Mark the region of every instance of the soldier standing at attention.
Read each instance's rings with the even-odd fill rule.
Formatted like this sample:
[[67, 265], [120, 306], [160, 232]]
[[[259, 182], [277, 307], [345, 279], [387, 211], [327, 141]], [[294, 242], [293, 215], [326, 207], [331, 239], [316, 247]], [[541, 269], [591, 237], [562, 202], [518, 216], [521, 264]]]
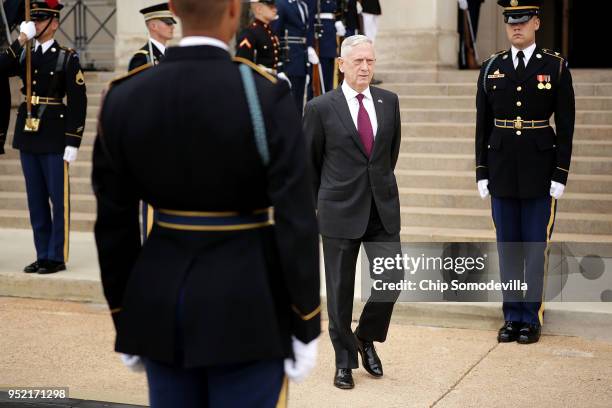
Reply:
[[[501, 281], [505, 282], [517, 279], [528, 284], [528, 291], [504, 291], [503, 311], [505, 322], [498, 335], [498, 342], [534, 343], [539, 340], [543, 318], [544, 282], [548, 264], [548, 243], [553, 231], [558, 200], [563, 195], [570, 168], [575, 117], [575, 101], [571, 75], [566, 60], [558, 53], [536, 46], [536, 32], [540, 26], [540, 1], [499, 0], [498, 4], [503, 7], [507, 36], [512, 45], [510, 50], [500, 51], [484, 62], [478, 81], [476, 139], [476, 176], [480, 195], [484, 200], [490, 193], [492, 212], [499, 252]], [[550, 118], [554, 113], [556, 133], [550, 125]]]
[[167, 42], [173, 39], [176, 21], [173, 14], [170, 11], [167, 2], [142, 9], [140, 12], [144, 17], [149, 34], [149, 41], [140, 49], [134, 54], [129, 63], [128, 71], [131, 71], [147, 64], [157, 65], [165, 53]]
[[[68, 259], [70, 219], [69, 163], [75, 162], [84, 131], [87, 107], [85, 80], [76, 51], [58, 45], [53, 36], [59, 28], [60, 11], [64, 6], [56, 0], [32, 1], [31, 21], [22, 23], [19, 37], [0, 57], [0, 74], [6, 76], [20, 76], [24, 84], [21, 92], [27, 96], [27, 88], [31, 86], [30, 113], [26, 99], [19, 107], [12, 147], [20, 151], [20, 158], [25, 179], [29, 210], [37, 256], [37, 260], [23, 269], [25, 273], [49, 274], [65, 270]], [[31, 56], [27, 57], [24, 45], [32, 39]], [[31, 71], [27, 72], [27, 58], [31, 58]], [[27, 76], [31, 74], [31, 84], [27, 83]]]
[[[151, 408], [240, 407], [286, 407], [287, 379], [302, 381], [315, 365], [320, 328], [319, 263], [317, 224], [307, 168], [306, 147], [298, 115], [287, 84], [254, 65], [232, 61], [228, 44], [235, 36], [241, 14], [241, 0], [171, 0], [170, 6], [182, 23], [184, 36], [177, 47], [171, 47], [159, 66], [114, 82], [102, 104], [98, 137], [94, 146], [92, 179], [98, 205], [95, 232], [103, 287], [116, 330], [115, 348], [133, 368], [144, 362], [149, 386]], [[151, 204], [158, 214], [150, 234], [143, 246], [139, 238], [138, 205], [141, 200]], [[231, 120], [219, 120], [231, 112]]]

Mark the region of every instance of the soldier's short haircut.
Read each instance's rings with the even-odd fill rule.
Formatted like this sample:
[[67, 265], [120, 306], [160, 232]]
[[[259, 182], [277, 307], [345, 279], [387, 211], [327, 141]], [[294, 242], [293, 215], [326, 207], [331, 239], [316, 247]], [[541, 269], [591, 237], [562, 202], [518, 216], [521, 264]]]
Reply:
[[341, 57], [346, 58], [351, 49], [358, 45], [363, 44], [372, 44], [373, 46], [373, 41], [365, 35], [353, 35], [345, 38], [341, 45]]
[[192, 26], [207, 29], [216, 27], [220, 21], [222, 16], [228, 5], [228, 0], [174, 0], [173, 3], [177, 15], [182, 21], [184, 25], [186, 23]]

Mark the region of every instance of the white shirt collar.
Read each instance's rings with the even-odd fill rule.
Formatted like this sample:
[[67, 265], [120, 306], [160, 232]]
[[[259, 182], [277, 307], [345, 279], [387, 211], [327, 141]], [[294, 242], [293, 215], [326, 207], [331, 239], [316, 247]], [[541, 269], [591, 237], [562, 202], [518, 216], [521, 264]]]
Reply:
[[217, 47], [229, 52], [229, 48], [226, 43], [218, 39], [210, 37], [202, 36], [189, 36], [184, 38], [180, 40], [179, 45], [180, 47], [195, 46], [200, 46], [205, 45]]
[[[343, 81], [342, 85], [341, 87], [347, 101], [349, 101], [354, 98], [360, 93], [356, 91], [349, 86], [346, 81]], [[369, 86], [362, 92], [361, 92], [365, 97], [366, 98], [371, 100], [372, 98]]]
[[56, 39], [51, 39], [43, 43], [39, 43], [38, 40], [35, 40], [35, 51], [37, 51], [38, 47], [41, 46], [42, 46], [42, 50], [43, 54], [54, 44], [55, 40]]
[[[524, 48], [523, 52], [525, 56], [525, 65], [527, 65], [536, 48], [536, 44], [534, 41], [534, 43], [525, 49]], [[518, 64], [517, 55], [520, 50], [514, 46], [512, 46], [511, 49], [513, 60], [517, 62]]]
[[150, 38], [151, 43], [160, 50], [162, 54], [165, 54], [166, 48], [167, 47], [160, 42], [152, 38]]

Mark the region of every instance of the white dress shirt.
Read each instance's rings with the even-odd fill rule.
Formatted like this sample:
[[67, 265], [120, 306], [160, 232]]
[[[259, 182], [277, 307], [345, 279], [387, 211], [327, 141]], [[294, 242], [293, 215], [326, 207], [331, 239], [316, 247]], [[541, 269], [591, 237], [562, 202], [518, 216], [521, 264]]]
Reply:
[[[525, 67], [528, 65], [529, 61], [533, 54], [536, 48], [536, 43], [533, 43], [532, 45], [523, 50], [525, 57], [524, 59]], [[513, 62], [515, 69], [517, 68], [519, 61], [518, 57], [517, 55], [520, 50], [512, 45], [511, 50]]]
[[217, 47], [229, 52], [229, 48], [226, 43], [218, 39], [210, 37], [202, 36], [189, 36], [184, 38], [180, 40], [179, 45], [180, 47], [195, 46], [200, 46], [205, 45]]
[[165, 55], [166, 48], [167, 47], [158, 41], [152, 38], [150, 38], [151, 43], [158, 48], [161, 53]]
[[[349, 107], [350, 113], [356, 128], [358, 128], [358, 121], [357, 123], [359, 108], [359, 102], [357, 98], [358, 92], [353, 90], [344, 80], [341, 87]], [[378, 126], [374, 102], [369, 87], [361, 93], [364, 95], [363, 102], [364, 106], [369, 116], [373, 131], [374, 137], [375, 139], [376, 137]]]
[[51, 39], [41, 44], [36, 39], [35, 42], [35, 46], [34, 50], [35, 52], [37, 51], [39, 46], [42, 46], [42, 52], [43, 54], [54, 44], [55, 40], [56, 39]]

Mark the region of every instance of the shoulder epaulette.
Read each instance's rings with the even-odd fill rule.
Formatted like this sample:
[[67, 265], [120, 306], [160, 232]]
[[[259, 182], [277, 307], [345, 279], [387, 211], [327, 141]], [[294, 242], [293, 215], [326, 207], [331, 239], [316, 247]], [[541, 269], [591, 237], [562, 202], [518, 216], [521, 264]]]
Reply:
[[149, 51], [145, 50], [140, 50], [136, 51], [134, 55], [140, 54], [147, 55], [149, 54]]
[[278, 78], [275, 77], [275, 76], [268, 72], [264, 69], [255, 64], [251, 61], [247, 59], [239, 57], [234, 57], [233, 60], [235, 62], [244, 64], [248, 66], [253, 70], [271, 82], [275, 84], [278, 82]]
[[565, 59], [561, 54], [561, 53], [551, 50], [547, 49], [542, 49], [542, 52], [546, 54], [557, 58], [562, 60], [566, 60]]
[[491, 56], [484, 61], [484, 62], [489, 61], [491, 59], [504, 53], [508, 51], [506, 50], [503, 50], [499, 51], [491, 55], [489, 55]]
[[76, 50], [75, 49], [63, 46], [60, 46], [60, 48], [71, 54], [75, 54], [76, 52]]
[[109, 89], [114, 86], [117, 85], [127, 79], [131, 77], [152, 67], [153, 66], [149, 63], [138, 67], [132, 70], [127, 73], [116, 78], [110, 81], [109, 85], [108, 86]]

